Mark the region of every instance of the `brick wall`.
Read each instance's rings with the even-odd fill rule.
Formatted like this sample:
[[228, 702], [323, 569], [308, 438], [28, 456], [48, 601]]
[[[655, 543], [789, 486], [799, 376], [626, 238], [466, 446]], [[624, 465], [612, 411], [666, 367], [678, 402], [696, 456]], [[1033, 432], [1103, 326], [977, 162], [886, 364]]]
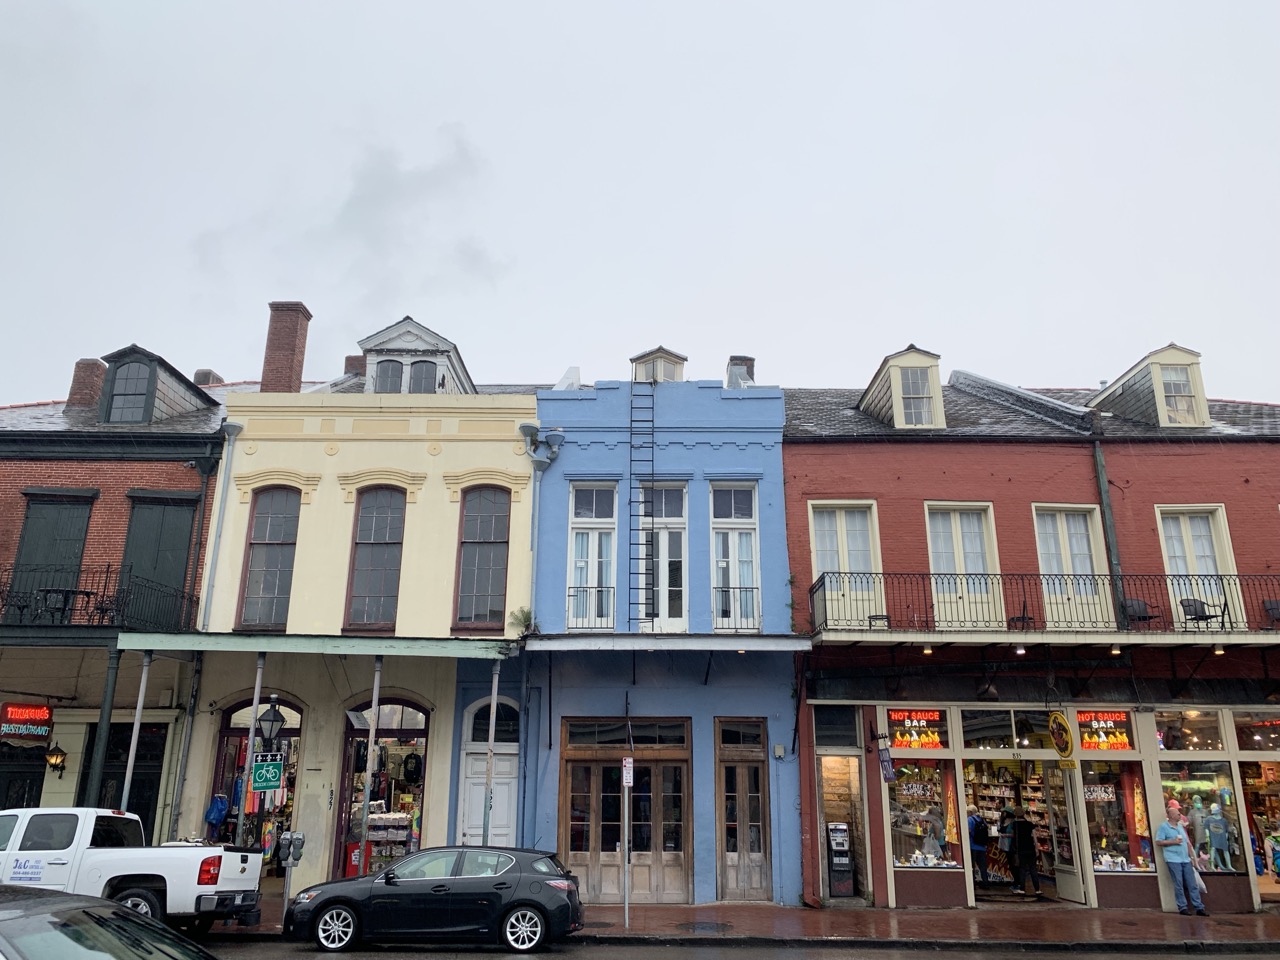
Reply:
[[[84, 566], [115, 565], [122, 563], [132, 503], [125, 492], [132, 489], [200, 491], [202, 484], [199, 472], [178, 462], [94, 461], [34, 461], [4, 460], [0, 474], [0, 566], [15, 562], [28, 501], [21, 490], [31, 487], [91, 488], [101, 491], [92, 506], [83, 560]], [[206, 504], [202, 542], [206, 545], [213, 503]], [[202, 563], [204, 550], [202, 545], [196, 564]], [[211, 496], [216, 480], [211, 477], [209, 488]], [[200, 582], [198, 569], [196, 583]]]

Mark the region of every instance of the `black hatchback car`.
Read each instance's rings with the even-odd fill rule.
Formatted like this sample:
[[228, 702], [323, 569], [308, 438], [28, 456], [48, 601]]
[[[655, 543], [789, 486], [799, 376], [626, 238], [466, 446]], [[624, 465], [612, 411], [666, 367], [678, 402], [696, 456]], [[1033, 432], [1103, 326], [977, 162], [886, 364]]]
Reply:
[[293, 940], [312, 939], [322, 951], [342, 951], [361, 941], [410, 941], [497, 942], [513, 951], [527, 952], [583, 929], [583, 915], [576, 879], [551, 852], [523, 849], [483, 847], [429, 848], [401, 859], [368, 876], [328, 882], [305, 888], [295, 897], [284, 916], [284, 935]]

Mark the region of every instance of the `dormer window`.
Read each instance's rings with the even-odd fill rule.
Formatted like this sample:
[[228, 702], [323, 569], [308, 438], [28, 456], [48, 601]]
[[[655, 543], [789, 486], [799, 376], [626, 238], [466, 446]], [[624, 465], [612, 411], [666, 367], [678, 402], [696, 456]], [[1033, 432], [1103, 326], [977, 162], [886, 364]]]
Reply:
[[1171, 425], [1198, 425], [1194, 391], [1189, 367], [1162, 365], [1161, 369], [1166, 417]]
[[653, 350], [643, 353], [631, 358], [633, 365], [633, 381], [638, 382], [678, 382], [684, 380], [684, 365], [687, 358], [660, 346]]
[[436, 392], [436, 364], [430, 361], [418, 361], [411, 364], [408, 393], [413, 394], [431, 394]]
[[150, 393], [151, 365], [136, 361], [123, 364], [115, 369], [112, 383], [106, 420], [113, 423], [139, 423], [146, 419], [148, 398]]
[[898, 429], [922, 428], [937, 429], [946, 427], [941, 390], [939, 356], [909, 344], [907, 348], [884, 359], [858, 402], [858, 408], [886, 424]]
[[401, 362], [394, 360], [384, 360], [377, 363], [374, 387], [374, 393], [401, 393], [403, 366]]
[[932, 409], [932, 397], [930, 385], [930, 371], [928, 367], [902, 367], [901, 372], [903, 415], [904, 424], [910, 426], [931, 426], [933, 422]]

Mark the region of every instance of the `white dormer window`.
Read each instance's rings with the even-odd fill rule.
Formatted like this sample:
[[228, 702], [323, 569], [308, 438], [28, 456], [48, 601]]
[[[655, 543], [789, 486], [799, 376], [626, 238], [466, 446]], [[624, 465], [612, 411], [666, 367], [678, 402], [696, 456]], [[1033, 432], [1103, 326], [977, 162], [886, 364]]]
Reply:
[[382, 360], [377, 363], [374, 385], [374, 392], [382, 394], [401, 392], [403, 366], [401, 362], [394, 360]]
[[1192, 384], [1191, 372], [1189, 366], [1176, 366], [1162, 365], [1161, 369], [1164, 395], [1165, 412], [1168, 422], [1172, 425], [1198, 425], [1195, 394]]
[[633, 382], [676, 382], [684, 380], [684, 364], [688, 358], [660, 346], [631, 358], [633, 365]]
[[932, 397], [930, 383], [930, 371], [928, 367], [902, 367], [901, 371], [903, 418], [904, 424], [910, 426], [929, 426], [933, 424], [932, 407]]

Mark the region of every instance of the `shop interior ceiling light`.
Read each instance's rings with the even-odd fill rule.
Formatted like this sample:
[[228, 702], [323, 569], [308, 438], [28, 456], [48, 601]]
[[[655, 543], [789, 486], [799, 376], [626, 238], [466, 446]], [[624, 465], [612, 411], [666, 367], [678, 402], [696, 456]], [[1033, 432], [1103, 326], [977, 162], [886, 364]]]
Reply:
[[1025, 647], [1020, 643], [1016, 646], [1015, 653], [1016, 655], [1021, 656], [1025, 655]]

